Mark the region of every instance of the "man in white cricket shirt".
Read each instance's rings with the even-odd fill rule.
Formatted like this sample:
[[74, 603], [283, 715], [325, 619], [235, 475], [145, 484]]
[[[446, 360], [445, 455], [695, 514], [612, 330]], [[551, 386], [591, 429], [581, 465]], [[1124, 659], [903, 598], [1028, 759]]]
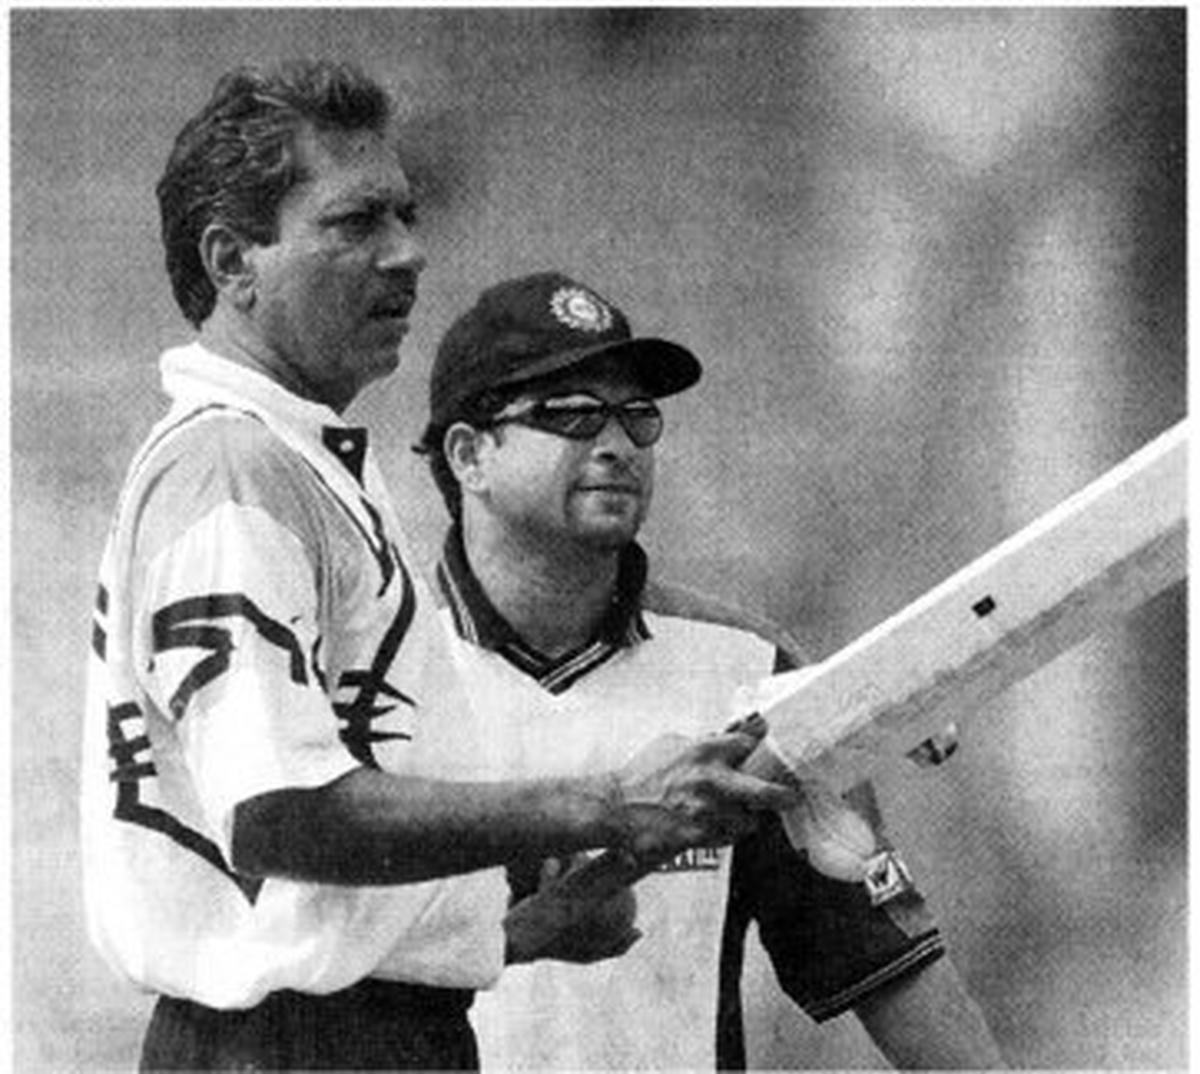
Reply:
[[[577, 777], [611, 765], [666, 732], [698, 736], [714, 729], [714, 711], [733, 719], [738, 690], [797, 660], [780, 633], [695, 595], [647, 582], [647, 559], [635, 540], [650, 504], [656, 443], [664, 428], [658, 400], [695, 384], [701, 373], [696, 357], [676, 343], [635, 337], [624, 313], [590, 287], [552, 271], [491, 286], [448, 330], [437, 352], [430, 385], [430, 421], [421, 444], [453, 519], [438, 572], [457, 667], [473, 696], [489, 705], [489, 749], [512, 777]], [[855, 796], [866, 816], [837, 814], [801, 856], [785, 839], [778, 817], [767, 813], [735, 846], [692, 849], [675, 856], [636, 884], [562, 921], [539, 905], [571, 861], [538, 855], [510, 866], [509, 966], [495, 989], [480, 994], [474, 1008], [485, 1069], [708, 1069], [745, 1067], [739, 979], [749, 923], [754, 923], [785, 991], [815, 1020], [854, 1010], [889, 1061], [906, 1068], [1003, 1066], [987, 1027], [945, 955], [942, 937], [899, 860], [880, 834], [868, 787]]]
[[84, 741], [82, 808], [85, 897], [90, 935], [114, 970], [157, 998], [142, 1050], [142, 1070], [471, 1069], [479, 1062], [468, 1012], [475, 990], [492, 984], [503, 968], [508, 887], [503, 864], [523, 856], [568, 854], [589, 847], [680, 849], [734, 838], [754, 811], [796, 803], [795, 793], [736, 771], [756, 739], [736, 732], [695, 744], [662, 742], [649, 754], [568, 778], [518, 779], [488, 747], [495, 721], [466, 702], [428, 591], [417, 578], [363, 429], [347, 423], [342, 413], [366, 385], [394, 371], [426, 258], [414, 234], [414, 201], [397, 153], [388, 99], [378, 85], [345, 65], [318, 62], [231, 72], [177, 139], [158, 189], [169, 272], [177, 300], [200, 340], [164, 354], [161, 378], [172, 405], [131, 464], [100, 570]]

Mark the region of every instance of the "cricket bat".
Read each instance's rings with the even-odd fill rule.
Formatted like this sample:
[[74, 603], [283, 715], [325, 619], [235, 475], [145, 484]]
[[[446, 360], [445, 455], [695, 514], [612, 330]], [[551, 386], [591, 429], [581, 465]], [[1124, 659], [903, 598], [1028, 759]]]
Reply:
[[[1101, 626], [1130, 611], [1185, 577], [1187, 571], [1186, 490], [1188, 430], [1186, 421], [1175, 426], [1074, 495], [815, 667], [770, 676], [746, 697], [746, 712], [760, 712], [769, 727], [764, 741], [741, 768], [768, 779], [785, 775], [841, 793], [906, 755], [924, 741], [1088, 637]], [[600, 855], [563, 878], [579, 892], [613, 891], [644, 874], [625, 856], [611, 852]]]

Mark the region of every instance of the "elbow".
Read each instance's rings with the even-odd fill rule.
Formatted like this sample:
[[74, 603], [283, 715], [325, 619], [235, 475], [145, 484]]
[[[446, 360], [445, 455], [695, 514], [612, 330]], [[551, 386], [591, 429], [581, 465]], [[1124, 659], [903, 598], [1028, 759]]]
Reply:
[[303, 882], [345, 885], [371, 885], [413, 883], [468, 870], [443, 863], [429, 863], [419, 849], [423, 843], [410, 832], [402, 839], [398, 833], [398, 826], [378, 804], [370, 777], [349, 775], [319, 787], [270, 791], [240, 802], [234, 809], [231, 843], [231, 866], [239, 875], [256, 879], [276, 878]]
[[281, 802], [278, 794], [267, 794], [241, 802], [235, 807], [231, 843], [231, 866], [239, 875], [260, 879], [291, 874], [294, 864], [287, 861], [286, 847], [298, 841], [288, 838], [288, 813], [294, 813]]
[[314, 882], [338, 881], [342, 842], [337, 835], [340, 825], [328, 814], [329, 810], [318, 789], [272, 791], [243, 801], [235, 807], [231, 840], [231, 866], [237, 874], [258, 879], [277, 878]]

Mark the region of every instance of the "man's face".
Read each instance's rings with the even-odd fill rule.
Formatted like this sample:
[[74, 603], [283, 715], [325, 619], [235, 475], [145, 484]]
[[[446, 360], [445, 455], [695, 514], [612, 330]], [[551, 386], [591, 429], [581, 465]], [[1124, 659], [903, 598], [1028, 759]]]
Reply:
[[298, 136], [297, 150], [304, 177], [286, 196], [280, 207], [277, 242], [249, 250], [255, 269], [255, 294], [250, 316], [267, 361], [286, 386], [306, 397], [343, 409], [365, 385], [394, 371], [416, 296], [417, 278], [426, 261], [413, 235], [414, 214], [411, 190], [388, 137], [371, 131], [329, 132], [306, 129]]
[[[564, 542], [605, 550], [618, 549], [634, 539], [648, 512], [653, 492], [654, 447], [637, 447], [616, 419], [611, 417], [597, 435], [585, 440], [576, 440], [514, 422], [482, 435], [481, 464], [486, 486], [484, 508], [509, 531], [540, 542]], [[566, 375], [516, 401], [556, 399], [586, 395], [614, 405], [648, 398], [645, 390], [632, 376], [618, 368], [598, 372]]]

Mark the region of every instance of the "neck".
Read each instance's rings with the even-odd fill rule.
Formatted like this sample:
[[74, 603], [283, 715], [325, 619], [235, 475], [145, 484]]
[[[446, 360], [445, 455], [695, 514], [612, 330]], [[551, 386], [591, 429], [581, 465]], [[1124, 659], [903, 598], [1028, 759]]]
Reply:
[[211, 315], [202, 324], [199, 341], [210, 350], [229, 360], [265, 375], [293, 394], [305, 399], [331, 406], [339, 414], [344, 411], [350, 400], [332, 400], [325, 398], [301, 377], [293, 367], [265, 343], [249, 322], [218, 300]]
[[584, 645], [594, 638], [615, 595], [620, 557], [620, 550], [563, 544], [556, 547], [508, 533], [491, 532], [494, 527], [464, 517], [463, 540], [468, 565], [494, 607], [523, 640], [547, 656], [555, 657]]

